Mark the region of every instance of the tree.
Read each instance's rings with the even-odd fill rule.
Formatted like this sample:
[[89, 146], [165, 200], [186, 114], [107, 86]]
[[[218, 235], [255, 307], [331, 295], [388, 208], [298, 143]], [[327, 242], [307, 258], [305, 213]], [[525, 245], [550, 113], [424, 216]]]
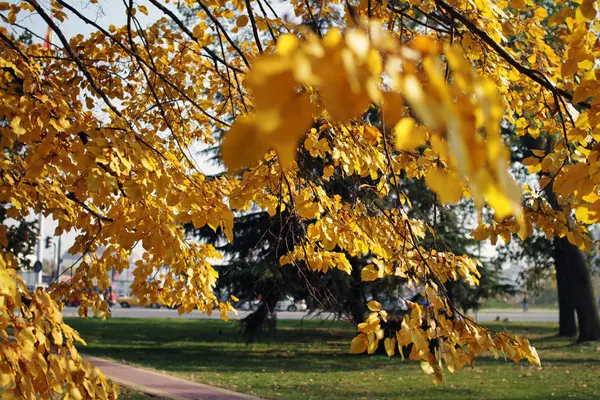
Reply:
[[[125, 25], [104, 27], [64, 0], [53, 0], [48, 9], [35, 0], [0, 4], [6, 23], [0, 30], [0, 112], [9, 124], [0, 128], [2, 149], [23, 146], [22, 157], [3, 152], [0, 167], [0, 202], [9, 203], [8, 216], [24, 219], [32, 210], [57, 219], [59, 232], [74, 229], [80, 234], [69, 252], [84, 255], [70, 281], [53, 285], [50, 296], [41, 290], [31, 294], [17, 275], [15, 256], [1, 243], [0, 286], [4, 335], [9, 327], [18, 340], [0, 343], [7, 364], [2, 370], [5, 397], [50, 397], [51, 390], [74, 397], [115, 397], [105, 379], [79, 358], [74, 345], [79, 336], [64, 323], [55, 301], [76, 295], [96, 281], [101, 290], [107, 287], [109, 269], [124, 270], [134, 246], [142, 246], [145, 254], [136, 264], [133, 293], [147, 303], [179, 304], [180, 312], [219, 310], [225, 320], [233, 307], [213, 294], [218, 274], [211, 264], [222, 255], [212, 244], [187, 241], [183, 224], [220, 230], [229, 241], [233, 240], [234, 213], [257, 209], [291, 217], [307, 230], [279, 260], [281, 265], [303, 263], [308, 269], [325, 275], [333, 269], [352, 275], [354, 259], [369, 258], [360, 275], [366, 281], [402, 279], [421, 289], [431, 306], [413, 305], [393, 336], [382, 337], [386, 314], [375, 300], [367, 303], [370, 313], [350, 345], [353, 353], [374, 352], [382, 339], [389, 355], [412, 344], [409, 356], [440, 384], [444, 368], [459, 369], [486, 350], [539, 364], [539, 357], [528, 341], [488, 330], [463, 317], [448, 299], [447, 282], [462, 280], [475, 287], [479, 282], [481, 265], [473, 258], [422, 244], [436, 226], [409, 215], [409, 201], [401, 181], [423, 179], [440, 204], [454, 204], [467, 197], [475, 203], [476, 240], [517, 234], [522, 241], [539, 229], [549, 238], [569, 245], [576, 258], [595, 247], [587, 232], [600, 218], [597, 130], [595, 3], [590, 0], [544, 8], [525, 2], [438, 0], [377, 2], [329, 1], [316, 7], [307, 2], [290, 2], [288, 6], [301, 21], [313, 21], [312, 27], [297, 26], [277, 16], [267, 0], [232, 1], [226, 7], [200, 0], [179, 2], [187, 7], [200, 6], [198, 25], [188, 30], [171, 3], [149, 0], [151, 7], [125, 1]], [[510, 153], [500, 130], [513, 125], [519, 137], [545, 135], [548, 147], [523, 160], [531, 177], [529, 185], [519, 186], [509, 172]], [[53, 46], [28, 45], [12, 40], [7, 29], [19, 29], [20, 16], [35, 12], [57, 36]], [[221, 136], [220, 149], [228, 174], [209, 180], [189, 152], [196, 143], [214, 144]], [[368, 177], [372, 182], [358, 185], [369, 194], [351, 203], [325, 189], [331, 179], [356, 180]], [[58, 23], [69, 15], [90, 26], [95, 32], [66, 39]], [[296, 161], [297, 145], [303, 140], [309, 155], [325, 165], [316, 175]], [[581, 341], [600, 337], [600, 329], [590, 309]], [[137, 15], [149, 13], [162, 17], [144, 29]], [[574, 304], [579, 311], [592, 292], [584, 285]], [[586, 283], [583, 262], [574, 267], [573, 282]], [[374, 105], [382, 124], [376, 127], [364, 114]], [[108, 315], [107, 305], [97, 300], [91, 304], [98, 315]], [[238, 12], [234, 27], [223, 23]], [[154, 277], [163, 266], [171, 273]], [[552, 47], [546, 43], [548, 32], [552, 32]]]
[[[11, 217], [8, 210], [11, 207], [5, 202], [0, 202], [0, 245], [8, 252], [16, 256], [18, 268], [29, 268], [31, 264], [27, 256], [33, 254], [37, 239], [37, 229], [35, 221], [28, 221], [24, 219], [10, 221]], [[6, 159], [17, 157], [22, 157], [24, 154], [23, 144], [18, 143], [13, 146], [3, 146], [2, 151]], [[17, 38], [11, 37], [11, 39], [27, 44], [32, 44], [30, 32], [24, 32]], [[3, 114], [0, 118], [0, 127], [5, 128], [9, 126], [9, 122]], [[0, 131], [0, 141], [2, 134]]]
[[[559, 310], [559, 336], [576, 336], [579, 328], [579, 341], [594, 340], [600, 337], [600, 320], [598, 316], [596, 300], [592, 287], [591, 274], [585, 255], [564, 237], [554, 237], [534, 232], [531, 236], [516, 244], [512, 242], [512, 250], [501, 250], [504, 259], [510, 258], [524, 261], [531, 266], [522, 272], [528, 287], [535, 288], [541, 278], [545, 277], [550, 269], [554, 269], [557, 286]], [[513, 147], [513, 161], [528, 164], [535, 163], [535, 151], [541, 154], [551, 147], [552, 138], [544, 134], [536, 137], [524, 136], [520, 138], [512, 137]], [[545, 190], [544, 195], [548, 203], [553, 210], [559, 210], [563, 209], [552, 190], [552, 179], [548, 185], [550, 190]], [[515, 172], [525, 181], [529, 175], [521, 168]], [[548, 174], [540, 173], [542, 177], [548, 178]], [[571, 218], [567, 212], [567, 222]]]
[[0, 243], [3, 247], [7, 251], [15, 255], [18, 268], [29, 268], [31, 263], [27, 257], [34, 253], [37, 240], [37, 228], [35, 222], [25, 220], [15, 221], [13, 225], [8, 222], [7, 209], [7, 204], [0, 204], [0, 220], [1, 226], [5, 229], [0, 229]]

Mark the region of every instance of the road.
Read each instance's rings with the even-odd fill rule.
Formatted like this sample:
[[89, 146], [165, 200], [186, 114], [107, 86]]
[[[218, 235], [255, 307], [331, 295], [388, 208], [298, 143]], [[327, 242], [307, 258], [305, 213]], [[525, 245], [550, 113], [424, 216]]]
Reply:
[[[482, 310], [477, 315], [469, 314], [479, 322], [488, 322], [496, 320], [498, 317], [501, 321], [507, 319], [511, 322], [558, 322], [558, 310], [531, 310], [525, 313], [517, 309], [496, 309], [492, 310]], [[184, 314], [179, 316], [177, 310], [173, 310], [164, 308], [159, 309], [155, 309], [136, 307], [127, 309], [117, 306], [112, 308], [112, 318], [173, 318], [196, 319], [220, 319], [220, 314], [217, 309], [210, 317], [196, 310], [189, 314]], [[292, 312], [282, 311], [277, 314], [279, 319], [293, 320], [310, 319], [335, 319], [332, 314], [325, 313], [318, 315], [310, 315], [305, 312]], [[62, 316], [69, 317], [77, 316], [77, 308], [65, 308]], [[246, 311], [239, 311], [239, 318], [245, 317], [250, 312]], [[235, 319], [235, 315], [230, 312], [230, 318]]]

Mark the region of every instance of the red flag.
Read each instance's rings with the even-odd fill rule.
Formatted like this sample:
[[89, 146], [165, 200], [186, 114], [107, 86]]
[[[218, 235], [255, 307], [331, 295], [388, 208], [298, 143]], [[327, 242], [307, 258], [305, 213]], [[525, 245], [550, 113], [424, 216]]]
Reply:
[[44, 49], [49, 50], [50, 50], [51, 46], [52, 36], [53, 32], [49, 25], [48, 26], [44, 41], [43, 46]]

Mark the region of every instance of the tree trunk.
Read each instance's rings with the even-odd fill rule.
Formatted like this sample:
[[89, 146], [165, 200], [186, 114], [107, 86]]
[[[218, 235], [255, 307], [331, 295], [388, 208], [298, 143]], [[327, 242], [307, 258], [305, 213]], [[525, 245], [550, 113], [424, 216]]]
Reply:
[[[590, 272], [583, 252], [569, 242], [566, 237], [561, 238], [555, 237], [553, 241], [557, 284], [559, 301], [559, 335], [574, 336], [577, 332], [574, 315], [575, 310], [579, 327], [579, 336], [578, 341], [600, 340], [600, 318], [597, 304], [593, 289]], [[551, 153], [552, 143], [551, 139], [543, 143], [541, 138], [535, 139], [525, 135], [522, 140], [528, 149], [540, 149], [545, 148], [547, 154]], [[554, 210], [563, 211], [553, 191], [552, 181], [544, 190], [546, 199]], [[564, 214], [569, 218], [569, 213]], [[532, 155], [527, 151], [528, 156]]]
[[[579, 328], [578, 342], [587, 341], [600, 340], [600, 317], [591, 279], [591, 274], [584, 255], [577, 247], [572, 244], [565, 238], [555, 238], [555, 251], [558, 256], [557, 259], [561, 260], [567, 276], [566, 282], [568, 286], [570, 296], [568, 298], [573, 304], [577, 317]], [[557, 282], [558, 280], [558, 263], [557, 261]]]
[[367, 311], [366, 304], [366, 300], [364, 290], [364, 284], [361, 277], [361, 266], [360, 260], [353, 258], [350, 261], [352, 266], [351, 279], [351, 286], [349, 295], [347, 301], [348, 308], [352, 316], [353, 320], [356, 324], [363, 322]]
[[558, 297], [559, 311], [559, 336], [573, 337], [577, 335], [577, 328], [575, 316], [575, 306], [571, 294], [569, 270], [567, 265], [568, 261], [565, 256], [565, 252], [561, 248], [560, 238], [554, 238], [553, 242]]

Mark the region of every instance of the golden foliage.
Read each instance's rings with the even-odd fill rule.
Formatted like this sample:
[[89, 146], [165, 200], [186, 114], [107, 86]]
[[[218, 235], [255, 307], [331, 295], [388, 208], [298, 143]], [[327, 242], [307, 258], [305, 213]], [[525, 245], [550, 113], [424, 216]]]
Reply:
[[[245, 1], [234, 0], [229, 7], [188, 0], [181, 3], [188, 8], [199, 6], [196, 25], [189, 28], [159, 0], [127, 11], [128, 25], [103, 28], [63, 0], [53, 0], [50, 11], [32, 0], [0, 4], [5, 26], [0, 27], [0, 145], [0, 203], [7, 204], [7, 216], [19, 219], [38, 211], [58, 221], [57, 235], [75, 228], [79, 235], [69, 252], [84, 255], [70, 282], [54, 283], [49, 293], [30, 293], [16, 274], [15, 256], [6, 251], [6, 227], [0, 227], [0, 334], [6, 340], [11, 329], [17, 341], [0, 341], [2, 397], [51, 397], [52, 392], [75, 398], [114, 398], [116, 394], [96, 368], [82, 362], [73, 344], [81, 338], [62, 321], [59, 303], [94, 285], [106, 289], [109, 271], [127, 269], [133, 249], [139, 244], [145, 254], [136, 264], [133, 292], [145, 304], [161, 301], [185, 313], [197, 309], [210, 314], [217, 305], [224, 320], [233, 309], [228, 302], [219, 302], [212, 291], [218, 277], [213, 265], [222, 256], [213, 246], [187, 241], [182, 224], [219, 229], [232, 241], [233, 213], [259, 207], [273, 216], [285, 211], [306, 228], [294, 247], [279, 259], [281, 264], [296, 263], [323, 273], [335, 268], [351, 274], [350, 257], [368, 256], [372, 261], [360, 272], [364, 282], [398, 276], [422, 290], [432, 306], [425, 309], [414, 303], [395, 337], [385, 337], [380, 323], [388, 318], [378, 304], [369, 303], [370, 314], [351, 344], [351, 353], [374, 353], [381, 339], [389, 356], [412, 342], [410, 356], [439, 385], [444, 367], [453, 373], [485, 351], [539, 364], [537, 354], [527, 341], [486, 330], [454, 313], [441, 288], [446, 281], [461, 279], [477, 286], [479, 264], [468, 257], [422, 247], [418, 241], [435, 228], [407, 216], [410, 203], [398, 180], [421, 179], [435, 192], [440, 205], [473, 199], [479, 211], [488, 206], [495, 218], [479, 225], [472, 235], [478, 240], [509, 241], [514, 233], [524, 240], [536, 227], [550, 237], [564, 237], [583, 250], [592, 248], [587, 226], [600, 220], [599, 175], [600, 102], [596, 102], [597, 12], [594, 1], [569, 2], [548, 10], [525, 1], [411, 0], [402, 4], [330, 1], [321, 3], [318, 14], [305, 2], [289, 2], [296, 16], [319, 22], [312, 31], [270, 14], [250, 13]], [[13, 41], [7, 28], [31, 12], [39, 13], [57, 34], [62, 31], [54, 22], [76, 17], [96, 28], [94, 34], [67, 39], [59, 34], [50, 48]], [[500, 132], [502, 127], [547, 143], [522, 161], [538, 185], [519, 187], [509, 172], [510, 152]], [[395, 206], [377, 208], [374, 201], [347, 202], [323, 189], [326, 182], [368, 176], [374, 183], [363, 188], [373, 199], [382, 199]], [[229, 173], [207, 178], [189, 155], [195, 144], [215, 145], [224, 131], [220, 153]], [[80, 314], [109, 315], [106, 304], [94, 297], [82, 298]], [[295, 155], [300, 144], [307, 156], [326, 164], [322, 171], [307, 173]], [[162, 17], [142, 30], [135, 12]], [[367, 122], [366, 113], [376, 113], [381, 123]], [[149, 281], [165, 265], [170, 273]], [[553, 206], [542, 194], [550, 191], [557, 201]], [[431, 341], [438, 341], [438, 351], [430, 351]], [[436, 9], [436, 18], [423, 18]]]

